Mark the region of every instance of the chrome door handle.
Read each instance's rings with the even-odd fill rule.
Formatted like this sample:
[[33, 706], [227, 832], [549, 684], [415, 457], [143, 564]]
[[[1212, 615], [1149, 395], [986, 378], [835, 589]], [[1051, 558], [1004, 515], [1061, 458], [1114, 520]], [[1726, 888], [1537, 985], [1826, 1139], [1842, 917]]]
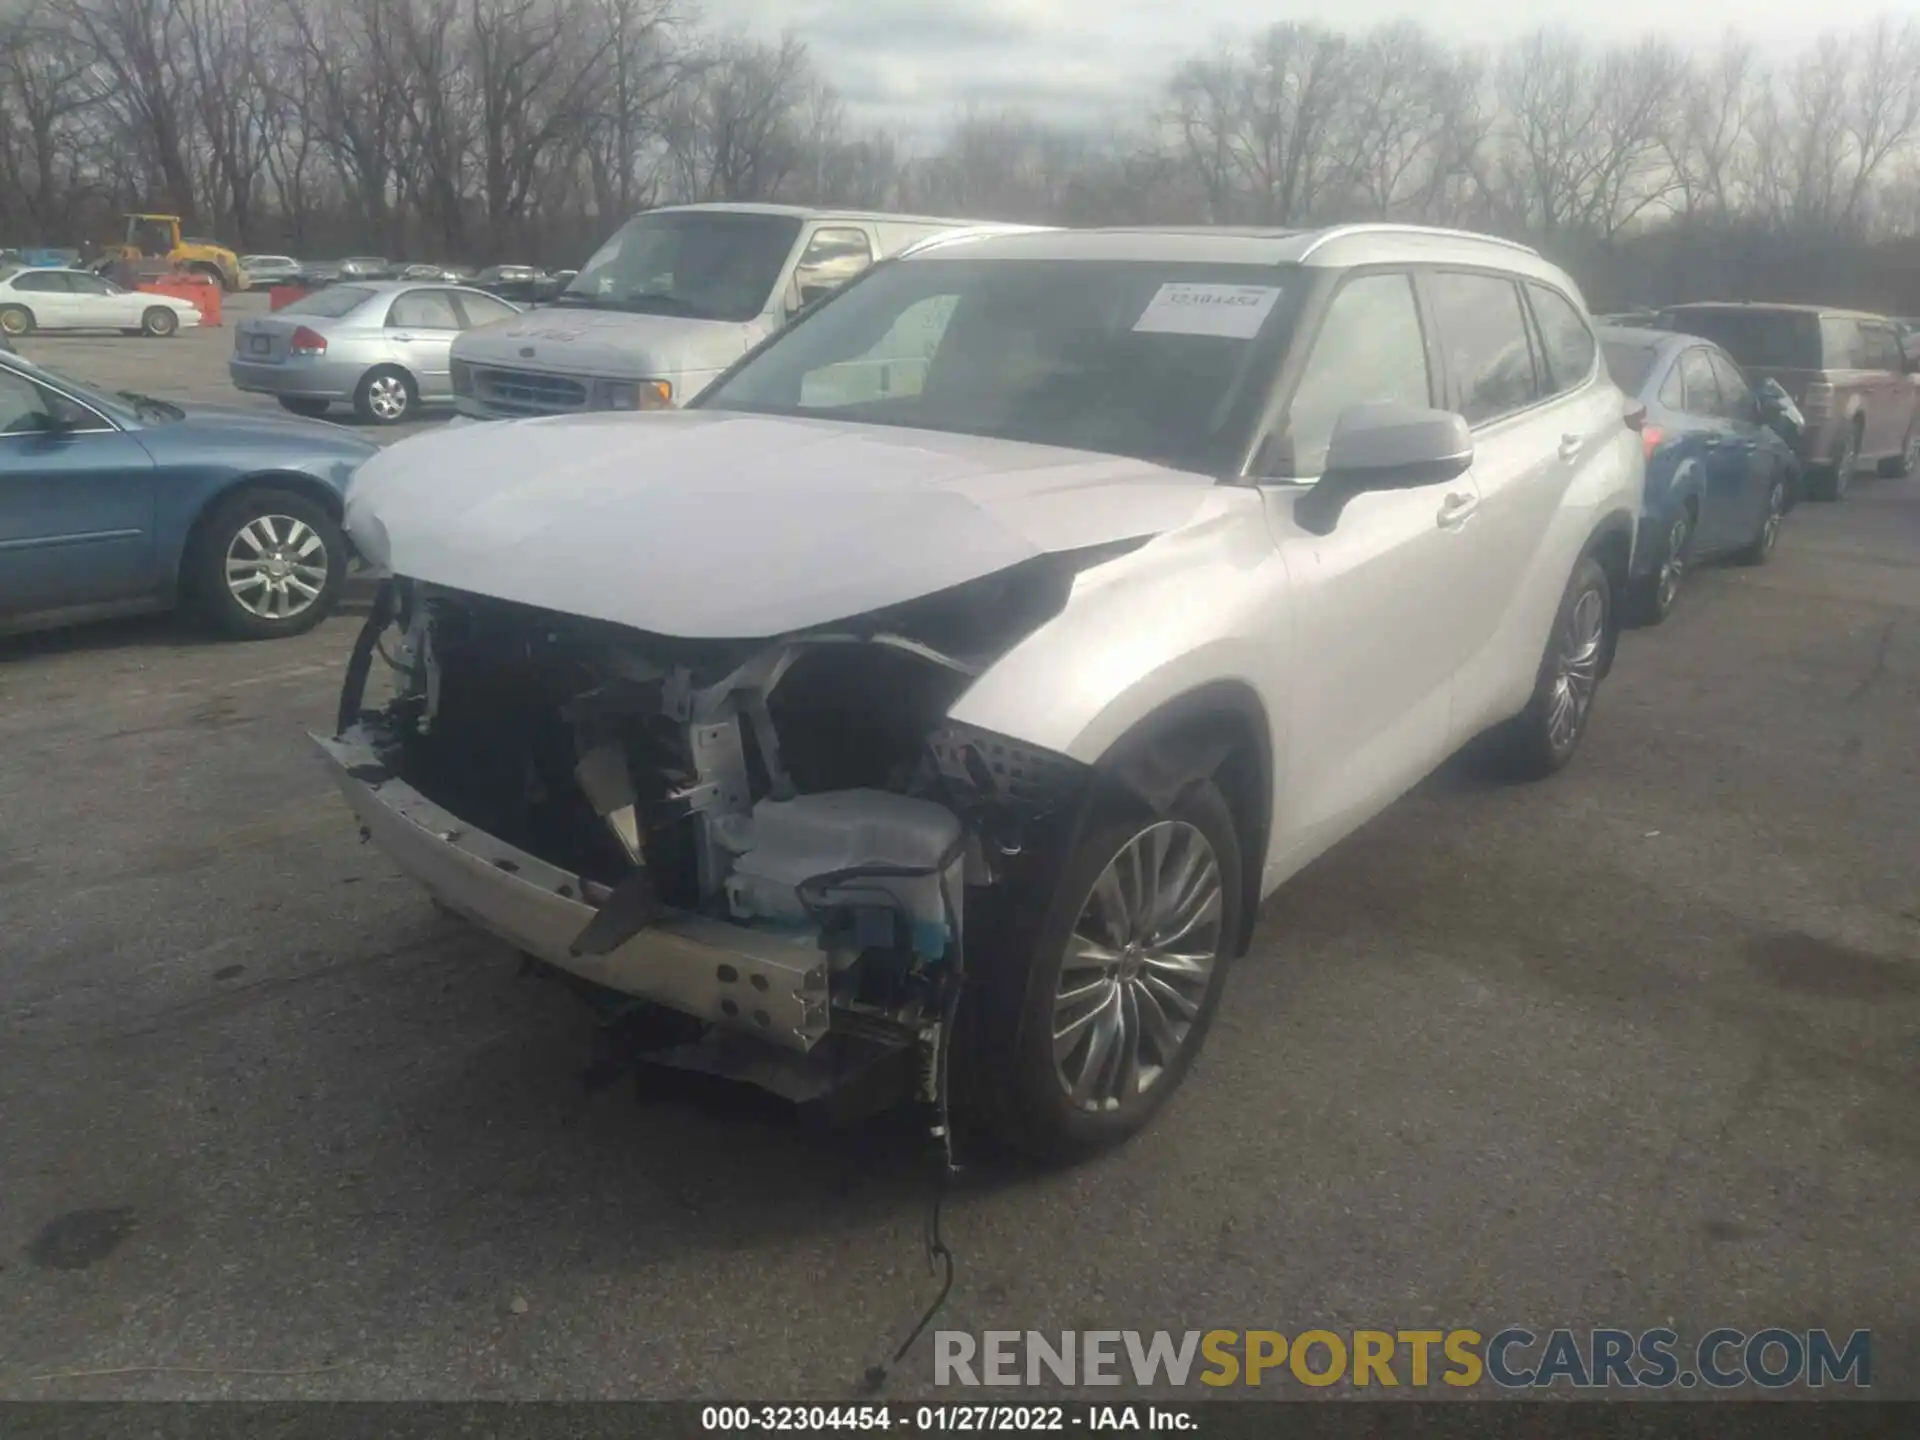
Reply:
[[1583, 443], [1581, 437], [1577, 435], [1564, 435], [1558, 447], [1558, 457], [1564, 461], [1571, 461], [1577, 458], [1582, 448]]
[[1451, 493], [1445, 497], [1436, 518], [1441, 528], [1454, 528], [1465, 522], [1478, 507], [1480, 501], [1473, 494]]

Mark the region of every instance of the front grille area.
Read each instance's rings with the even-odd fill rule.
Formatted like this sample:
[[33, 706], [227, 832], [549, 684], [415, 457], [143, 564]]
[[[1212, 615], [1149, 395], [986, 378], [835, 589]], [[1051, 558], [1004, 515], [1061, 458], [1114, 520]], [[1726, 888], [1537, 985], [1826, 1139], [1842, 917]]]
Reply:
[[473, 370], [474, 396], [489, 409], [506, 415], [543, 415], [575, 412], [588, 408], [587, 384], [574, 378], [538, 372], [475, 366]]

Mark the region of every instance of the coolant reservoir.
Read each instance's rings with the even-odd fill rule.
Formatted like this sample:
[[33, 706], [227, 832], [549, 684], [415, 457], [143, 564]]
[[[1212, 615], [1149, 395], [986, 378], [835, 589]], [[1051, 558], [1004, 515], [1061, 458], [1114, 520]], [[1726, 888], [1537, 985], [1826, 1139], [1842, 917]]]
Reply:
[[[731, 909], [736, 918], [800, 924], [811, 918], [796, 888], [806, 881], [820, 881], [809, 891], [824, 904], [871, 905], [890, 901], [912, 919], [915, 949], [930, 959], [944, 953], [949, 934], [946, 895], [959, 903], [963, 861], [960, 820], [937, 803], [864, 788], [805, 795], [789, 800], [762, 799], [753, 807], [751, 846], [737, 857], [726, 885]], [[866, 875], [825, 882], [821, 877], [868, 868], [915, 871], [914, 875]]]

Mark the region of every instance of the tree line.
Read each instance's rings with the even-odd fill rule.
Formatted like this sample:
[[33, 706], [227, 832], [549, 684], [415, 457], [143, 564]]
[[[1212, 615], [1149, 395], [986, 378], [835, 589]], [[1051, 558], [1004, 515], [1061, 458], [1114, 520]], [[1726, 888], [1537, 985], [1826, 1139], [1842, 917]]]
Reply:
[[162, 209], [238, 248], [577, 264], [622, 217], [667, 201], [770, 199], [1069, 224], [1167, 221], [1288, 225], [1390, 217], [1528, 237], [1632, 300], [1636, 288], [1842, 287], [1858, 302], [1920, 302], [1920, 22], [1889, 17], [1825, 36], [1782, 58], [1736, 36], [1701, 54], [1655, 36], [1602, 45], [1548, 29], [1497, 50], [1451, 45], [1411, 22], [1353, 35], [1312, 23], [1278, 23], [1186, 57], [1104, 126], [1068, 125], [1014, 109], [965, 111], [919, 152], [853, 116], [801, 39], [711, 30], [677, 0], [0, 0], [0, 241], [62, 245], [109, 238], [123, 209]]

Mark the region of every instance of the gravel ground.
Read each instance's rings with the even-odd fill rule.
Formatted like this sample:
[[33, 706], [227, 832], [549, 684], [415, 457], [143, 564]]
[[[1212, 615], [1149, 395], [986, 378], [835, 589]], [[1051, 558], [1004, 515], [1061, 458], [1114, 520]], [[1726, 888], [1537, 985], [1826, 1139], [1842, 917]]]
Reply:
[[[1877, 1394], [1914, 1396], [1920, 1143], [1920, 482], [1863, 480], [1848, 504], [1799, 510], [1768, 568], [1702, 571], [1668, 626], [1628, 637], [1578, 763], [1544, 786], [1490, 789], [1450, 768], [1306, 872], [1271, 902], [1199, 1067], [1153, 1129], [1117, 1154], [1056, 1174], [970, 1170], [946, 1208], [959, 1279], [941, 1324], [967, 1329], [1612, 1326], [1873, 1328]], [[328, 721], [355, 616], [292, 643], [226, 646], [165, 620], [0, 643], [0, 1395], [11, 1397], [846, 1397], [932, 1296], [920, 1245], [926, 1175], [886, 1127], [830, 1139], [749, 1098], [677, 1085], [588, 1087], [592, 1023], [558, 988], [520, 977], [504, 948], [441, 916], [357, 836], [301, 734]], [[220, 331], [169, 344], [163, 394], [216, 396]], [[30, 347], [77, 371], [147, 349], [143, 342], [35, 340]], [[925, 1390], [933, 1373], [925, 1344], [901, 1366], [892, 1394]], [[194, 1367], [74, 1378], [67, 1371]]]

